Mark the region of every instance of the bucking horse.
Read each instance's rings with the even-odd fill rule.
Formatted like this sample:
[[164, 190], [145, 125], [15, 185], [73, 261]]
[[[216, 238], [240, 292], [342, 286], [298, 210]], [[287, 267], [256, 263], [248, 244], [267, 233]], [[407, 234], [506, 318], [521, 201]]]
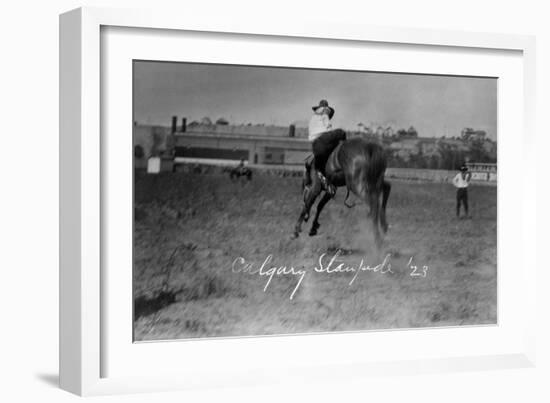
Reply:
[[[362, 138], [356, 137], [341, 142], [332, 152], [327, 162], [325, 171], [327, 179], [336, 187], [347, 187], [347, 194], [344, 202], [346, 206], [351, 208], [355, 204], [347, 204], [350, 192], [366, 203], [369, 209], [368, 218], [372, 225], [375, 242], [377, 247], [381, 246], [382, 240], [381, 231], [385, 234], [388, 228], [386, 217], [386, 207], [391, 189], [391, 184], [385, 180], [385, 173], [387, 162], [383, 148], [378, 144], [370, 142]], [[311, 208], [321, 193], [324, 193], [317, 205], [315, 216], [309, 233], [310, 237], [316, 235], [319, 228], [319, 216], [324, 207], [335, 195], [327, 191], [315, 170], [312, 156], [306, 162], [306, 170], [303, 187], [303, 207], [294, 229], [294, 237], [298, 237], [301, 230], [302, 223], [309, 220]]]

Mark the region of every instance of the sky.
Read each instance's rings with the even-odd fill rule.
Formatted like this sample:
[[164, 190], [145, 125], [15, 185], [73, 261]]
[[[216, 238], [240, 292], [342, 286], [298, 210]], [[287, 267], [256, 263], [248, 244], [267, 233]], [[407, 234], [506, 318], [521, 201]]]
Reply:
[[285, 126], [294, 123], [306, 125], [312, 113], [312, 106], [318, 104], [321, 99], [326, 99], [336, 112], [333, 119], [333, 126], [354, 130], [359, 123], [390, 125], [397, 129], [414, 126], [421, 137], [459, 136], [462, 129], [468, 127], [486, 131], [489, 138], [497, 140], [497, 79], [491, 78], [423, 75], [370, 72], [341, 71], [205, 64], [135, 61], [134, 66], [134, 122], [170, 126], [172, 116], [186, 117], [189, 122], [208, 116], [214, 121], [222, 116], [234, 124], [269, 124]]

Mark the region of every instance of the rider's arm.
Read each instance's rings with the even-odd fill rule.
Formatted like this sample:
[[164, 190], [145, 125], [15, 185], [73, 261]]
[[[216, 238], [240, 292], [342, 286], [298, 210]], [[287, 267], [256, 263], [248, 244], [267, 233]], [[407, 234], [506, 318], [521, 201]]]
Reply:
[[332, 127], [332, 125], [328, 116], [329, 115], [323, 114], [322, 117], [322, 121], [324, 126], [326, 130], [327, 131], [331, 129]]

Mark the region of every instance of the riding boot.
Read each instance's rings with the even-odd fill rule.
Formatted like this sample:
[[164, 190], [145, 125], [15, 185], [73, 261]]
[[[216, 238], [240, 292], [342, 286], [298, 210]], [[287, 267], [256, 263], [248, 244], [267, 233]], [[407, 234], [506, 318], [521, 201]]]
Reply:
[[336, 193], [336, 189], [334, 185], [319, 171], [317, 171], [318, 176], [322, 184], [322, 187], [332, 196]]
[[328, 188], [327, 192], [332, 196], [334, 196], [336, 193], [336, 188], [333, 184], [329, 182], [328, 184]]
[[327, 193], [331, 196], [334, 196], [336, 192], [336, 187], [331, 183], [327, 179], [327, 184], [326, 189]]
[[328, 182], [325, 176], [319, 171], [317, 171], [317, 174], [321, 182], [322, 187], [325, 188], [327, 187]]

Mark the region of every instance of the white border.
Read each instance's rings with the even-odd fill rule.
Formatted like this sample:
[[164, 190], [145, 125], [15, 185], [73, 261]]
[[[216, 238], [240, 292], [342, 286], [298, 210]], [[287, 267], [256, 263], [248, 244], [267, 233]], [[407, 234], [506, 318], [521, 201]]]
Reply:
[[[521, 253], [504, 253], [515, 249], [516, 235], [521, 232], [521, 216], [513, 214], [519, 198], [513, 184], [522, 181], [522, 172], [504, 159], [499, 165], [501, 173], [507, 179], [499, 189], [499, 211], [501, 215], [499, 243], [499, 326], [463, 329], [411, 330], [404, 332], [381, 332], [358, 334], [332, 334], [314, 338], [290, 337], [255, 340], [224, 339], [207, 342], [194, 340], [178, 343], [131, 343], [132, 315], [132, 295], [130, 285], [132, 278], [132, 148], [127, 146], [132, 143], [132, 59], [205, 62], [335, 68], [350, 70], [393, 71], [406, 68], [406, 72], [498, 77], [498, 91], [500, 95], [498, 106], [499, 147], [504, 156], [521, 153], [515, 133], [521, 132], [523, 87], [521, 53], [512, 51], [490, 51], [480, 52], [467, 48], [451, 49], [442, 47], [356, 42], [351, 44], [315, 39], [280, 38], [269, 41], [254, 36], [219, 34], [197, 34], [184, 31], [142, 30], [133, 28], [107, 27], [102, 32], [102, 155], [103, 167], [109, 174], [102, 179], [102, 203], [103, 301], [106, 311], [102, 319], [104, 334], [102, 376], [113, 377], [126, 375], [145, 376], [184, 372], [188, 367], [193, 373], [212, 378], [212, 363], [204, 357], [216, 357], [218, 370], [238, 372], [239, 368], [299, 368], [305, 364], [342, 364], [351, 361], [372, 362], [510, 353], [517, 351], [521, 339], [522, 303], [515, 300], [518, 274], [513, 268], [521, 266]], [[295, 218], [291, 218], [287, 224], [290, 232]], [[184, 370], [179, 363], [182, 359], [188, 364]]]
[[[297, 373], [282, 375], [273, 364], [262, 375], [231, 371], [233, 366], [218, 365], [219, 371], [197, 370], [178, 363], [179, 376], [131, 377], [123, 372], [116, 377], [100, 378], [101, 361], [100, 353], [105, 353], [105, 340], [100, 340], [100, 319], [108, 310], [100, 311], [100, 260], [99, 203], [100, 187], [109, 185], [100, 181], [100, 156], [108, 159], [107, 146], [101, 155], [99, 137], [100, 25], [178, 29], [306, 37], [380, 41], [386, 43], [424, 44], [478, 48], [477, 53], [483, 54], [487, 48], [523, 51], [524, 103], [525, 126], [523, 157], [527, 158], [533, 153], [534, 135], [531, 130], [533, 124], [534, 80], [534, 40], [528, 37], [503, 35], [363, 27], [346, 25], [306, 23], [281, 29], [277, 23], [245, 21], [233, 18], [226, 21], [194, 20], [183, 27], [177, 16], [147, 12], [94, 9], [72, 11], [61, 18], [61, 126], [60, 197], [61, 201], [60, 334], [60, 382], [63, 388], [81, 394], [99, 394], [136, 391], [148, 391], [199, 386], [240, 385], [263, 381], [322, 378], [333, 379], [326, 371], [360, 374], [416, 371], [421, 368], [425, 370], [491, 368], [528, 365], [534, 361], [534, 322], [531, 316], [519, 329], [527, 337], [519, 343], [517, 337], [503, 349], [478, 349], [452, 356], [441, 351], [432, 356], [408, 357], [410, 361], [401, 362], [408, 350], [399, 349], [389, 362], [373, 364], [351, 354], [351, 359], [340, 359], [338, 354], [316, 356], [308, 349], [317, 337], [281, 337], [241, 340], [249, 354], [256, 349], [258, 355], [266, 353], [266, 339], [273, 345], [291, 343], [306, 355], [282, 366], [303, 369]], [[525, 312], [534, 312], [534, 253], [527, 253], [529, 239], [524, 237], [520, 266], [523, 282], [518, 282]], [[535, 212], [524, 195], [522, 213], [516, 218], [523, 227], [522, 234], [534, 234]], [[206, 348], [212, 352], [218, 348], [221, 355], [227, 348], [222, 345], [229, 343], [233, 349], [237, 339], [195, 342], [198, 349]], [[400, 332], [369, 332], [369, 339], [395, 338]], [[421, 332], [424, 338], [438, 340], [447, 329]], [[463, 336], [477, 338], [477, 329], [459, 329]], [[155, 344], [169, 355], [176, 343]], [[362, 338], [364, 334], [343, 335], [347, 341]], [[522, 183], [527, 188], [534, 185], [535, 178], [531, 177]], [[499, 142], [499, 160], [511, 150], [502, 149]], [[482, 328], [489, 338], [496, 328]], [[336, 336], [326, 335], [321, 337], [324, 344]], [[241, 355], [230, 357], [233, 362], [244, 361]], [[499, 175], [501, 192], [503, 174]], [[278, 358], [272, 354], [272, 364]]]

